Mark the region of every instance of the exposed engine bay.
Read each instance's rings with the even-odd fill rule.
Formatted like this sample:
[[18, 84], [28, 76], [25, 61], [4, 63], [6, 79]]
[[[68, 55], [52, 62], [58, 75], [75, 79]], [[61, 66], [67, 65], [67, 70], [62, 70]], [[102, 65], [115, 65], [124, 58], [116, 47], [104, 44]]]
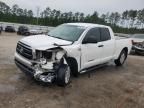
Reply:
[[33, 62], [32, 60], [33, 68], [35, 71], [34, 77], [38, 80], [45, 82], [49, 82], [50, 83], [52, 82], [56, 79], [57, 75], [57, 71], [58, 73], [60, 66], [66, 64], [64, 65], [68, 65], [66, 59], [66, 51], [61, 48], [52, 48], [54, 49], [49, 49], [45, 51], [36, 50], [36, 54], [35, 54]]

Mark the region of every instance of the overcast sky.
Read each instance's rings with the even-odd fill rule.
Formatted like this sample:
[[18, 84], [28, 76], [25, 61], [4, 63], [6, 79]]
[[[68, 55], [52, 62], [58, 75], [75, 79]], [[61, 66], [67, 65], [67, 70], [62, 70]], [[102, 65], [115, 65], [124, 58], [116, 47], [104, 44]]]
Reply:
[[49, 7], [53, 9], [58, 9], [64, 12], [66, 12], [70, 11], [75, 12], [79, 11], [80, 12], [84, 12], [86, 14], [90, 13], [90, 14], [96, 10], [97, 11], [101, 14], [101, 13], [112, 12], [112, 11], [115, 12], [115, 11], [122, 12], [127, 9], [140, 9], [144, 8], [144, 0], [0, 0], [6, 3], [11, 6], [15, 4], [17, 4], [21, 7], [24, 8], [31, 9], [36, 12], [36, 7], [40, 7], [40, 10], [42, 10], [46, 8], [47, 7]]

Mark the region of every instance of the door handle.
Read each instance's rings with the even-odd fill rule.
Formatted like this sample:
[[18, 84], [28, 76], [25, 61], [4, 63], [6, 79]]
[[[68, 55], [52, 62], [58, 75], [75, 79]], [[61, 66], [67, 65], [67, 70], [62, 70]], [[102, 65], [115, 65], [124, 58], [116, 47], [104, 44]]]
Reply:
[[103, 47], [105, 45], [100, 45], [97, 47]]

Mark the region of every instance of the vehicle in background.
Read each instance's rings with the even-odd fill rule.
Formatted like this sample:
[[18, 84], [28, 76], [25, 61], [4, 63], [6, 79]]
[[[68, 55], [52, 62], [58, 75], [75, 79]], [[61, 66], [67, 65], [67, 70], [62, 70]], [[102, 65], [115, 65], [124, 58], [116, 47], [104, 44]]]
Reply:
[[3, 31], [3, 27], [1, 26], [0, 25], [0, 30]]
[[39, 29], [32, 29], [30, 30], [29, 31], [30, 35], [34, 35], [43, 34], [43, 31]]
[[1, 25], [0, 28], [0, 35], [2, 31]]
[[12, 26], [6, 26], [5, 31], [6, 32], [15, 32], [15, 28]]
[[110, 61], [114, 61], [117, 66], [122, 66], [124, 63], [130, 51], [132, 46], [131, 39], [129, 38], [114, 36], [112, 29], [108, 26], [101, 25], [97, 24], [81, 23], [70, 23], [66, 24], [63, 24], [50, 31], [47, 35], [37, 35], [26, 37], [20, 40], [17, 44], [17, 46], [15, 56], [15, 62], [16, 64], [23, 72], [28, 73], [33, 76], [36, 80], [47, 83], [52, 83], [56, 82], [58, 85], [63, 86], [69, 84], [71, 76], [72, 75], [76, 76], [80, 74], [97, 68], [97, 66], [100, 66]]
[[37, 29], [29, 29], [28, 27], [24, 26], [20, 26], [18, 29], [17, 34], [20, 35], [28, 36], [33, 35], [43, 34], [44, 32], [44, 31]]
[[135, 52], [133, 53], [144, 55], [144, 34], [135, 34], [131, 36], [132, 40], [132, 52]]
[[25, 26], [19, 26], [17, 33], [19, 35], [24, 35], [29, 36], [30, 35], [29, 32], [29, 28]]

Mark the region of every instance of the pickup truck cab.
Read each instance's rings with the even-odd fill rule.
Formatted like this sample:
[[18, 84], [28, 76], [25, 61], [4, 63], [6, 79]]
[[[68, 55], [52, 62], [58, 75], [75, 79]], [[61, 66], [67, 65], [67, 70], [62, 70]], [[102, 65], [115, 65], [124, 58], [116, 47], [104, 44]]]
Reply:
[[112, 30], [109, 26], [95, 24], [83, 23], [66, 23], [68, 24], [63, 24], [50, 31], [47, 35], [37, 35], [26, 37], [20, 40], [17, 45], [15, 56], [15, 62], [18, 67], [24, 72], [31, 74], [34, 78], [40, 81], [47, 83], [51, 83], [56, 82], [58, 85], [63, 86], [67, 85], [70, 81], [71, 74], [72, 75], [77, 76], [78, 74], [86, 72], [90, 69], [113, 60], [117, 66], [119, 66], [123, 65], [130, 51], [132, 46], [131, 41], [129, 38], [123, 38], [117, 37], [116, 39]]

